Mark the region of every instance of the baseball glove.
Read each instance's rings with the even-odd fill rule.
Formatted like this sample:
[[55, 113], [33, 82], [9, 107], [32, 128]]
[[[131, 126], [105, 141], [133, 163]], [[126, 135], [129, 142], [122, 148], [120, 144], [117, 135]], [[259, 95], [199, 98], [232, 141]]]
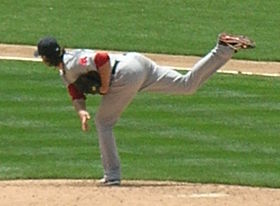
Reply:
[[99, 89], [101, 85], [101, 81], [98, 72], [94, 71], [91, 71], [87, 73], [82, 75], [73, 83], [78, 90], [83, 93], [87, 94], [91, 94], [95, 95], [96, 94], [100, 94]]

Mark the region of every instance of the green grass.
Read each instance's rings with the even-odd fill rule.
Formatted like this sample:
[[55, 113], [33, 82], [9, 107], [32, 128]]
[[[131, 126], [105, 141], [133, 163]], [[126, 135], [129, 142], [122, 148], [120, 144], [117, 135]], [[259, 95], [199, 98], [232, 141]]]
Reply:
[[257, 42], [257, 49], [251, 52], [239, 53], [233, 58], [241, 58], [257, 60], [269, 60], [280, 61], [280, 55], [278, 47], [280, 43], [279, 33], [280, 0], [272, 0], [267, 1], [259, 0], [221, 0], [217, 1], [203, 0], [120, 0], [116, 1], [106, 0], [100, 1], [86, 0], [82, 1], [74, 0], [70, 1], [66, 0], [55, 1], [51, 0], [26, 0], [22, 1], [12, 0], [1, 0], [0, 11], [0, 36], [1, 42], [35, 45], [40, 37], [47, 35], [52, 35], [58, 38], [62, 45], [69, 47], [85, 47], [89, 48], [148, 52], [193, 55], [204, 55], [215, 43], [217, 34], [223, 31], [248, 35]]
[[[280, 98], [278, 94], [280, 83], [278, 78], [268, 77], [216, 74], [195, 95], [189, 96], [140, 93], [124, 113], [115, 130], [120, 155], [122, 163], [123, 179], [132, 179], [172, 180], [194, 182], [237, 184], [259, 186], [280, 187], [280, 163], [279, 134]], [[91, 133], [83, 133], [80, 129], [79, 120], [72, 107], [71, 102], [56, 72], [38, 63], [0, 61], [0, 132], [0, 179], [57, 178], [99, 178], [102, 174], [102, 170], [96, 132], [92, 123]], [[100, 100], [99, 96], [88, 96], [88, 109], [93, 115]]]

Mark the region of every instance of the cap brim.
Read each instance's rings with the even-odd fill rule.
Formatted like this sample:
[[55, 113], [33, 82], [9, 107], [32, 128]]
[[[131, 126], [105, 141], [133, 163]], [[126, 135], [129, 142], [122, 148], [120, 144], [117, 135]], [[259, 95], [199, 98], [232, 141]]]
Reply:
[[40, 55], [37, 49], [34, 53], [34, 57], [39, 57]]

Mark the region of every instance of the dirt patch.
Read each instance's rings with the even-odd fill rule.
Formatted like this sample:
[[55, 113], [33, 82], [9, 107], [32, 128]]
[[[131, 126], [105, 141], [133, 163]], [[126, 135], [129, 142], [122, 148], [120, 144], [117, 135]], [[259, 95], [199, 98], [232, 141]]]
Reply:
[[105, 206], [109, 205], [120, 206], [145, 205], [162, 206], [166, 205], [171, 206], [185, 205], [192, 206], [211, 206], [216, 205], [220, 206], [224, 205], [231, 206], [243, 205], [250, 206], [279, 206], [280, 202], [280, 190], [274, 189], [218, 185], [194, 184], [170, 182], [129, 181], [124, 181], [121, 187], [103, 187], [97, 186], [96, 181], [92, 180], [28, 180], [26, 181], [4, 181], [0, 182], [0, 201], [2, 206], [15, 205], [27, 206], [28, 205], [50, 205], [69, 206], [80, 205], [87, 206], [92, 205]]
[[[162, 206], [176, 206], [180, 205], [197, 206], [212, 206], [217, 205], [238, 206], [242, 205], [251, 206], [280, 206], [280, 189], [258, 188], [236, 186], [205, 184], [196, 184], [169, 182], [131, 181], [123, 181], [121, 187], [102, 187], [98, 186], [95, 180], [17, 180], [15, 181], [0, 181], [0, 205], [4, 206], [19, 205], [24, 206], [35, 205], [70, 206], [78, 205], [87, 206], [91, 205], [106, 206], [110, 205], [119, 206], [145, 205]], [[252, 74], [257, 74], [275, 76], [279, 76], [280, 72], [280, 63], [274, 62], [260, 62], [231, 60], [220, 70], [224, 72]], [[8, 45], [0, 44], [0, 59], [14, 59], [40, 61], [40, 59], [34, 59], [33, 54], [35, 50], [35, 46], [28, 46]], [[191, 68], [194, 63], [198, 61], [201, 57], [172, 56], [168, 55], [146, 54], [148, 56], [159, 64], [169, 66], [180, 68]]]

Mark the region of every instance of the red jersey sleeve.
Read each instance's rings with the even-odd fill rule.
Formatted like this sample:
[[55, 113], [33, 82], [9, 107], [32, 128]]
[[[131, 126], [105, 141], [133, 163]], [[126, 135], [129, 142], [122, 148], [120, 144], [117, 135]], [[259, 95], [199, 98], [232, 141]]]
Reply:
[[102, 66], [110, 59], [108, 53], [106, 52], [100, 52], [96, 53], [96, 54], [94, 58], [94, 61], [97, 68], [100, 68]]
[[72, 98], [72, 100], [79, 99], [86, 99], [85, 95], [76, 88], [74, 84], [69, 84], [67, 88], [68, 88], [68, 92]]

